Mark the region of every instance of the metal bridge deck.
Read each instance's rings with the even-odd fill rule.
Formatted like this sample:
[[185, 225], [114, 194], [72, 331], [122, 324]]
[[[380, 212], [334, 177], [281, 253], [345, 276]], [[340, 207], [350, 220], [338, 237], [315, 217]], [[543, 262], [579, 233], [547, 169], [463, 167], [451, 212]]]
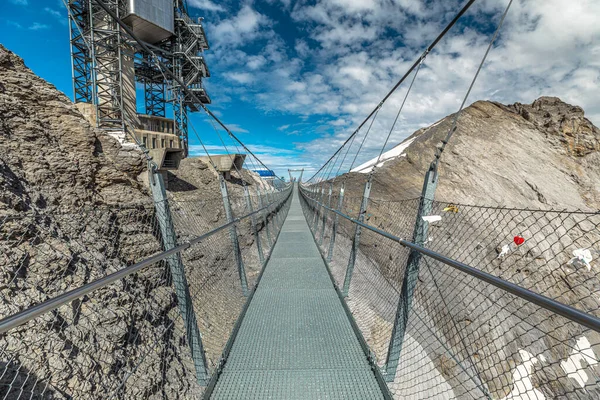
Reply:
[[212, 394], [211, 399], [382, 399], [383, 395], [334, 287], [303, 215], [296, 187], [290, 210], [260, 283], [245, 315], [223, 371]]

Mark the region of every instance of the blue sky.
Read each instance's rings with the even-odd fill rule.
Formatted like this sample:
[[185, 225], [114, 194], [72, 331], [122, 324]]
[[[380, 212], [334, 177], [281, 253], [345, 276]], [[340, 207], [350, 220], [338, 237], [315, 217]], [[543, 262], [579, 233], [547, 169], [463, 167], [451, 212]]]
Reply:
[[[287, 0], [233, 1], [188, 0], [191, 16], [202, 16], [211, 48], [205, 55], [212, 76], [204, 82], [213, 101], [211, 108], [262, 160], [284, 175], [286, 166], [316, 170], [346, 138], [465, 2], [456, 0], [327, 0], [297, 1]], [[592, 122], [600, 123], [600, 106], [597, 101], [597, 91], [600, 80], [600, 25], [596, 22], [600, 11], [600, 1], [543, 0], [531, 1], [515, 0], [501, 35], [469, 100], [489, 99], [507, 103], [518, 102], [529, 103], [541, 95], [553, 95], [583, 107]], [[480, 0], [427, 58], [387, 148], [398, 143], [417, 129], [432, 123], [457, 109], [507, 0]], [[72, 91], [66, 12], [62, 0], [2, 0], [0, 4], [0, 42], [21, 56], [31, 69], [71, 97]], [[390, 127], [405, 90], [401, 87], [380, 112], [369, 142], [358, 161], [364, 161], [376, 155]], [[212, 151], [219, 151], [222, 145], [203, 115], [194, 115], [191, 122]], [[191, 132], [192, 150], [199, 151], [197, 140]]]

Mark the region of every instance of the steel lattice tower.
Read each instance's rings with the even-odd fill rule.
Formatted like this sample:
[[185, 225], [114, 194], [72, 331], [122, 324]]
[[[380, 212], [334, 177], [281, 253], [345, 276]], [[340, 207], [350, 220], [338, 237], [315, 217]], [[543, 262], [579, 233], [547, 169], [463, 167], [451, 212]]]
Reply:
[[[142, 51], [137, 44], [95, 0], [68, 0], [67, 5], [69, 11], [74, 100], [82, 112], [99, 128], [116, 134], [133, 130], [137, 139], [145, 144], [148, 149], [155, 152], [153, 159], [160, 158], [160, 166], [166, 169], [177, 167], [180, 159], [188, 155], [188, 113], [198, 111], [202, 106], [185, 94], [184, 90], [157, 67], [156, 57], [164, 64], [205, 104], [211, 103], [201, 81], [210, 75], [202, 54], [209, 47], [200, 18], [196, 22], [190, 18], [182, 0], [102, 0], [119, 19], [129, 25], [137, 38], [151, 46], [152, 55]], [[143, 114], [136, 109], [136, 84], [143, 89], [144, 105]], [[121, 140], [127, 140], [122, 133]]]

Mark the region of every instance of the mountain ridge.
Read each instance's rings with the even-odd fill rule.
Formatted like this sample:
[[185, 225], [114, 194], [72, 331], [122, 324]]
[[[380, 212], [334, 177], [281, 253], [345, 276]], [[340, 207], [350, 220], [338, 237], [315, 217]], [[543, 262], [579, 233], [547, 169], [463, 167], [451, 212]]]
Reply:
[[[600, 130], [587, 119], [582, 108], [568, 104], [555, 97], [541, 97], [530, 104], [516, 103], [509, 105], [488, 101], [478, 101], [463, 110], [454, 133], [441, 157], [437, 195], [440, 199], [462, 203], [546, 208], [551, 207], [592, 210], [600, 208]], [[374, 172], [373, 198], [404, 199], [420, 196], [424, 174], [434, 158], [435, 150], [449, 131], [454, 113], [427, 127], [419, 129], [395, 147], [409, 143], [399, 156], [388, 160]], [[361, 196], [365, 177], [364, 173], [352, 172], [335, 181], [346, 181], [354, 195]]]

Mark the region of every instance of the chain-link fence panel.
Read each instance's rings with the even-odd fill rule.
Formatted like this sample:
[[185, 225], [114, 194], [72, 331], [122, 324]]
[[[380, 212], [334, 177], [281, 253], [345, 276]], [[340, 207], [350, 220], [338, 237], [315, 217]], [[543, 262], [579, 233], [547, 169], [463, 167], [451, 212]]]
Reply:
[[[427, 209], [424, 198], [389, 202], [370, 198], [363, 222], [370, 226], [360, 228], [353, 269], [349, 270], [352, 249], [356, 242], [357, 213], [341, 215], [336, 226], [335, 241], [329, 267], [339, 289], [350, 280], [346, 302], [385, 379], [394, 398], [438, 398], [442, 399], [485, 398], [503, 399], [564, 398], [590, 399], [599, 397], [599, 366], [600, 334], [571, 319], [539, 306], [496, 286], [402, 245], [400, 239], [411, 241], [423, 236], [424, 246], [440, 254], [501, 278], [508, 284], [512, 283], [594, 315], [598, 306], [596, 275], [593, 271], [598, 240], [595, 231], [600, 214], [594, 212], [514, 209], [469, 206], [452, 203], [433, 202], [429, 215], [419, 215], [420, 210]], [[316, 193], [302, 188], [302, 205], [308, 222], [325, 208]], [[347, 210], [360, 209], [359, 200], [345, 202]], [[411, 281], [406, 271], [409, 264], [417, 274]], [[327, 219], [325, 231], [333, 231], [333, 220]], [[402, 314], [400, 306], [410, 310]], [[411, 292], [403, 284], [414, 287]]]
[[109, 208], [99, 207], [95, 209], [83, 208], [77, 212], [62, 213], [58, 211], [47, 213], [30, 212], [0, 217], [0, 251], [3, 267], [0, 272], [0, 297], [6, 300], [0, 309], [0, 317], [7, 316], [73, 288], [83, 285], [151, 255], [160, 250], [158, 227], [152, 202], [133, 207], [117, 207]]
[[[4, 318], [19, 312], [32, 313], [31, 307], [45, 301], [56, 302], [57, 306], [7, 330], [0, 335], [0, 399], [39, 398], [199, 398], [210, 378], [223, 364], [224, 352], [247, 300], [240, 283], [243, 272], [235, 261], [229, 227], [234, 226], [239, 233], [252, 217], [248, 214], [237, 216], [240, 220], [231, 225], [222, 225], [222, 200], [219, 196], [220, 206], [215, 207], [211, 200], [200, 202], [172, 202], [170, 207], [160, 206], [156, 210], [170, 210], [169, 215], [157, 215], [154, 207], [141, 206], [130, 209], [94, 210], [74, 216], [33, 214], [19, 220], [5, 217], [0, 226], [3, 255], [14, 272], [3, 275]], [[272, 204], [265, 204], [251, 216], [265, 216], [273, 231], [278, 232], [289, 206], [289, 188], [271, 196]], [[170, 252], [163, 252], [159, 219], [171, 218], [178, 234], [178, 247]], [[57, 296], [66, 294], [69, 290], [85, 291], [62, 303]], [[258, 254], [254, 242], [242, 253], [248, 266], [250, 254]], [[29, 303], [9, 302], [10, 298], [30, 296]], [[174, 265], [182, 265], [185, 272], [182, 276]], [[30, 294], [35, 290], [42, 294], [36, 297]], [[182, 297], [181, 284], [188, 293]], [[106, 283], [96, 284], [101, 277]], [[39, 268], [49, 268], [48, 274]], [[212, 212], [206, 212], [208, 203]]]
[[429, 224], [429, 236], [426, 245], [430, 249], [541, 294], [600, 317], [600, 300], [597, 295], [600, 290], [600, 281], [598, 274], [600, 251], [600, 212], [595, 212], [521, 209], [473, 206], [435, 201], [430, 214], [440, 220]]
[[467, 275], [431, 258], [423, 256], [408, 324], [403, 341], [399, 364], [395, 379], [390, 388], [397, 398], [424, 398], [430, 393], [439, 393], [441, 398], [493, 398], [504, 399], [527, 398], [562, 398], [595, 399], [600, 395], [598, 360], [596, 355], [600, 338], [599, 333], [474, 277]]

